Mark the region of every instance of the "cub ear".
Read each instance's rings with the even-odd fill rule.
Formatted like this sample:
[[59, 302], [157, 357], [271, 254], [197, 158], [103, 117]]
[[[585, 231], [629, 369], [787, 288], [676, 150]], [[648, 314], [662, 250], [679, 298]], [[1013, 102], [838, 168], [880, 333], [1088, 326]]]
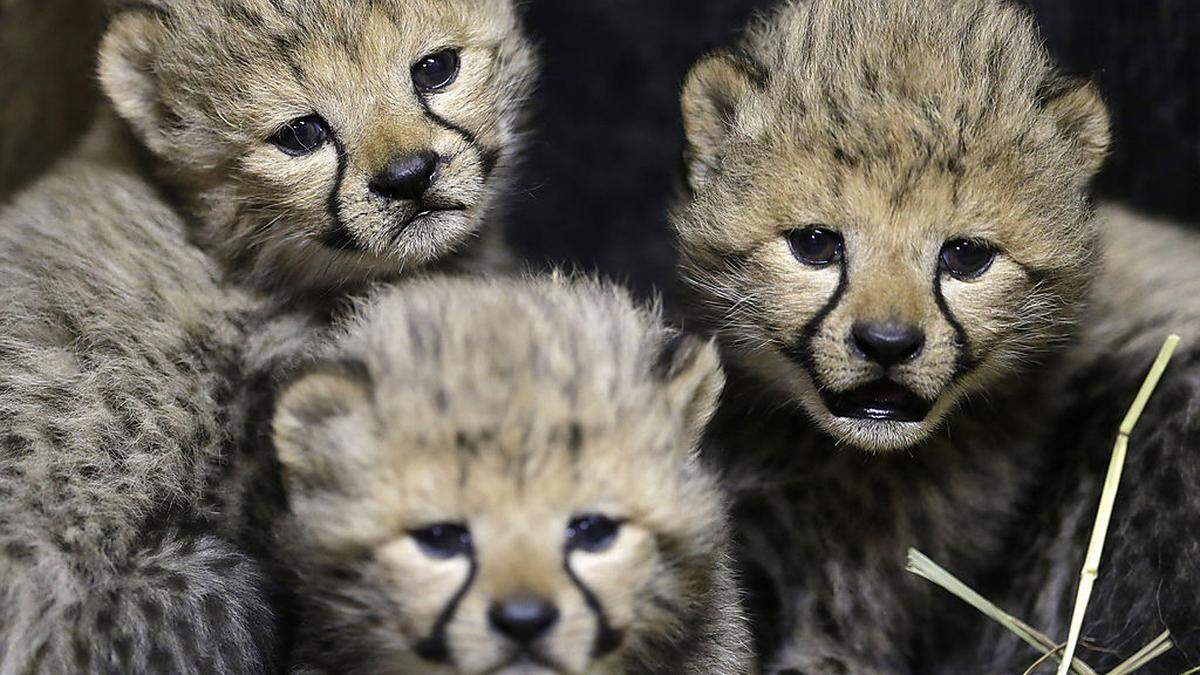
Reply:
[[129, 123], [137, 135], [152, 151], [163, 153], [167, 143], [163, 128], [164, 108], [160, 100], [157, 67], [158, 52], [166, 37], [167, 31], [161, 11], [148, 7], [122, 11], [113, 18], [100, 45], [99, 58], [99, 76], [102, 88], [120, 116]]
[[1091, 82], [1084, 79], [1064, 76], [1056, 76], [1043, 84], [1039, 97], [1042, 107], [1051, 117], [1059, 129], [1077, 148], [1083, 166], [1093, 175], [1101, 169], [1108, 154], [1111, 143], [1110, 116], [1097, 88]]
[[320, 475], [328, 472], [320, 453], [321, 448], [344, 445], [346, 435], [353, 435], [355, 428], [346, 423], [352, 414], [367, 407], [371, 400], [373, 388], [366, 366], [357, 360], [320, 364], [305, 371], [283, 390], [277, 400], [272, 426], [273, 438], [277, 455], [287, 474], [297, 477]]
[[662, 348], [655, 367], [658, 376], [665, 382], [669, 405], [682, 417], [686, 430], [695, 437], [701, 435], [715, 412], [725, 384], [725, 379], [716, 345], [711, 341], [681, 333], [671, 338]]
[[720, 169], [721, 152], [725, 143], [736, 130], [739, 109], [753, 98], [764, 85], [765, 76], [749, 60], [727, 52], [718, 52], [704, 58], [693, 67], [686, 78], [682, 96], [683, 120], [687, 144], [686, 157], [689, 184], [694, 193], [702, 188], [709, 178]]

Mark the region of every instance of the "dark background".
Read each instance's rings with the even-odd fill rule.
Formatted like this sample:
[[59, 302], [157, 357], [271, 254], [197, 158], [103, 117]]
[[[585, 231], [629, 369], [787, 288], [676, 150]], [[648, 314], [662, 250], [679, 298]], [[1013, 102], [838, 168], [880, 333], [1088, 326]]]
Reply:
[[[511, 203], [509, 232], [512, 243], [532, 261], [599, 270], [645, 293], [669, 283], [673, 258], [665, 211], [676, 184], [683, 144], [677, 95], [687, 68], [706, 50], [733, 42], [753, 11], [774, 4], [763, 0], [531, 0], [525, 8], [528, 28], [542, 48], [543, 70], [524, 173], [524, 191]], [[1200, 0], [1030, 0], [1050, 49], [1070, 72], [1096, 78], [1114, 114], [1115, 153], [1098, 184], [1101, 194], [1179, 220], [1200, 221]]]

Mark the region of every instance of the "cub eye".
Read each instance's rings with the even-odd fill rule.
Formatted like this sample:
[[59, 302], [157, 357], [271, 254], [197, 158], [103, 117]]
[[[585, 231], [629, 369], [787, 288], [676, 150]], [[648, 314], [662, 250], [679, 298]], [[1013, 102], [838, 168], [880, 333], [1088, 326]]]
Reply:
[[290, 122], [267, 140], [285, 153], [292, 156], [301, 156], [310, 154], [323, 146], [330, 136], [328, 124], [324, 119], [317, 115], [310, 115]]
[[470, 554], [473, 548], [470, 532], [465, 526], [454, 524], [439, 524], [411, 532], [410, 536], [414, 539], [425, 554], [435, 559], [446, 560], [457, 557]]
[[841, 260], [843, 249], [843, 238], [837, 233], [820, 227], [809, 227], [788, 233], [788, 239], [793, 253], [797, 259], [806, 264], [817, 267], [825, 267]]
[[447, 49], [424, 57], [416, 62], [412, 69], [412, 79], [417, 89], [422, 92], [427, 93], [442, 89], [453, 83], [459, 74], [460, 66], [460, 57], [457, 49]]
[[942, 249], [940, 256], [940, 265], [943, 271], [960, 280], [970, 280], [978, 278], [988, 271], [998, 254], [997, 248], [988, 243], [975, 240], [958, 239], [947, 242]]
[[600, 553], [610, 548], [617, 538], [621, 527], [621, 523], [601, 515], [589, 515], [573, 519], [567, 528], [567, 549], [582, 550], [593, 553]]

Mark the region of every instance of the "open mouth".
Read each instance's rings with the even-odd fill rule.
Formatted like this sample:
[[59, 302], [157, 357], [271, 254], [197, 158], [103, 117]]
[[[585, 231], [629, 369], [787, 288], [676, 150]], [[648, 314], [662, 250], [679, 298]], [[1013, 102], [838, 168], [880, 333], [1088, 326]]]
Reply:
[[905, 422], [914, 423], [923, 421], [929, 415], [932, 405], [908, 389], [884, 378], [844, 392], [823, 392], [822, 396], [828, 409], [837, 417], [850, 419]]

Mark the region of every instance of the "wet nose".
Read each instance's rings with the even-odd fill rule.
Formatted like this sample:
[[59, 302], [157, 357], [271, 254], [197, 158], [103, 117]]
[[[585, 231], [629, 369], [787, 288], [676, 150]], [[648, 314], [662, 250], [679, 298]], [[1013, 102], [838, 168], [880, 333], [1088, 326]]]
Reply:
[[370, 188], [373, 193], [392, 200], [415, 200], [420, 198], [431, 186], [440, 159], [434, 152], [426, 152], [415, 155], [396, 159], [375, 176], [370, 183]]
[[519, 598], [493, 604], [489, 612], [489, 621], [495, 629], [518, 644], [528, 645], [546, 633], [559, 619], [559, 611], [553, 604], [537, 598]]
[[884, 367], [890, 367], [910, 361], [920, 354], [925, 344], [925, 335], [920, 329], [913, 326], [894, 324], [862, 323], [855, 325], [852, 330], [852, 339], [855, 348], [862, 356]]

